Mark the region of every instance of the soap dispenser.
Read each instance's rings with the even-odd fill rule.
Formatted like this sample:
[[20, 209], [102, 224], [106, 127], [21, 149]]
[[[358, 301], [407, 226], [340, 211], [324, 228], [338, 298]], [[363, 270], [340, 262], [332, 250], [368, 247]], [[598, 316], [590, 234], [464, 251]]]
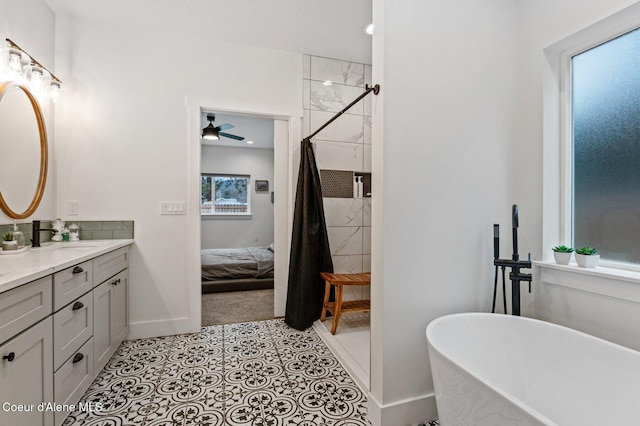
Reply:
[[14, 221], [13, 232], [14, 239], [17, 243], [18, 249], [21, 249], [25, 247], [26, 241], [24, 234], [18, 229], [17, 223], [18, 222]]

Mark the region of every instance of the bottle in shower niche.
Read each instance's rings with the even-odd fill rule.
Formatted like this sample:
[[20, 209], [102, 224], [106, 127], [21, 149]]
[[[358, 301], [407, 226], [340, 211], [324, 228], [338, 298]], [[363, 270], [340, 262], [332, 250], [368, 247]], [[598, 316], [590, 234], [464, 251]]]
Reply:
[[353, 198], [359, 198], [359, 197], [358, 188], [359, 190], [358, 181], [358, 176], [354, 175], [353, 180]]
[[363, 176], [358, 176], [358, 198], [363, 198], [364, 194], [363, 185]]

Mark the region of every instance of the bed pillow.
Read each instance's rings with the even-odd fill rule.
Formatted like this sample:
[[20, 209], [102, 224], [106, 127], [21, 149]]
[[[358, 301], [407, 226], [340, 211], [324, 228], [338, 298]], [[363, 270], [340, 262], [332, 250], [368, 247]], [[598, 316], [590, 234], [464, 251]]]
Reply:
[[274, 252], [274, 243], [272, 243], [268, 246], [268, 250], [271, 250], [269, 251]]

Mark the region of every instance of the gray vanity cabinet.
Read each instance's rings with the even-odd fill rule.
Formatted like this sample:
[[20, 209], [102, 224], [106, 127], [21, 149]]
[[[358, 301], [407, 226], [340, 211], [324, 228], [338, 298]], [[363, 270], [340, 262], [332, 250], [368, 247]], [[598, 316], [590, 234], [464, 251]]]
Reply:
[[31, 282], [0, 293], [0, 405], [0, 425], [51, 426], [62, 424], [70, 409], [77, 404], [94, 379], [128, 334], [128, 245], [103, 254], [78, 263]]

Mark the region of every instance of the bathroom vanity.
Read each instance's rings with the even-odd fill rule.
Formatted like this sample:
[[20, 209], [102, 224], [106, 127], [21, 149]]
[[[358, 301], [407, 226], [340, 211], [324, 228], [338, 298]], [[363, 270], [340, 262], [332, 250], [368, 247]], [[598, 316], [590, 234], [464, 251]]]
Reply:
[[[86, 240], [78, 242], [51, 243], [18, 255], [0, 256], [0, 364], [0, 425], [60, 425], [72, 409], [77, 409], [79, 400], [128, 333], [128, 285], [129, 247], [134, 240]], [[82, 410], [101, 410], [98, 406], [87, 407]]]

